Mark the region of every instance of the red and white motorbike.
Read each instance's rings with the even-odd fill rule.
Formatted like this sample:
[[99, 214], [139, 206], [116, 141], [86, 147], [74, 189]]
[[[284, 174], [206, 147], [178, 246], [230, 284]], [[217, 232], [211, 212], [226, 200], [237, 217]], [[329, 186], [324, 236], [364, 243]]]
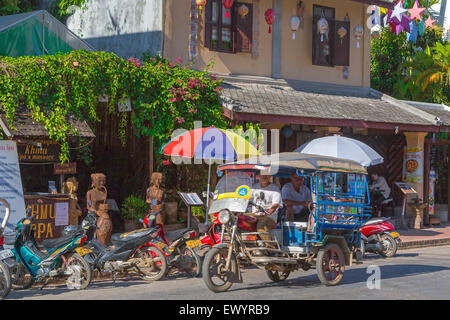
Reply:
[[368, 220], [360, 229], [361, 235], [361, 249], [362, 253], [369, 252], [377, 253], [385, 257], [390, 257], [394, 256], [398, 248], [398, 245], [401, 241], [399, 233], [395, 231], [394, 225], [388, 221], [390, 218], [379, 217]]

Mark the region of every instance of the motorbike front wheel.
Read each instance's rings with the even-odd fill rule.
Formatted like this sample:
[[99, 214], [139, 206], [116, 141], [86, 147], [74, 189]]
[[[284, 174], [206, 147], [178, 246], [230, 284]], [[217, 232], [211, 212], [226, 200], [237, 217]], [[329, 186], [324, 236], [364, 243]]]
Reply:
[[66, 281], [68, 288], [73, 289], [86, 289], [89, 285], [92, 279], [92, 269], [87, 261], [81, 256], [74, 252], [68, 260], [68, 264], [67, 269], [70, 269], [72, 271], [72, 275]]
[[213, 248], [206, 254], [202, 269], [203, 273], [203, 279], [207, 287], [212, 291], [217, 293], [226, 291], [232, 286], [234, 278], [234, 274], [236, 273], [238, 267], [236, 257], [232, 254], [230, 263], [229, 270], [225, 270], [226, 263], [228, 254], [228, 249], [224, 248], [225, 249]]
[[2, 299], [6, 297], [10, 291], [11, 287], [11, 281], [9, 269], [4, 263], [0, 261], [0, 299]]
[[379, 252], [382, 256], [386, 257], [390, 257], [394, 256], [397, 250], [397, 243], [395, 239], [390, 235], [388, 234], [381, 234], [380, 236], [382, 248]]
[[168, 267], [166, 258], [162, 252], [158, 249], [154, 247], [149, 246], [137, 250], [135, 257], [140, 259], [140, 261], [137, 265], [139, 269], [141, 279], [148, 281], [155, 281], [159, 280], [166, 275], [167, 269]]

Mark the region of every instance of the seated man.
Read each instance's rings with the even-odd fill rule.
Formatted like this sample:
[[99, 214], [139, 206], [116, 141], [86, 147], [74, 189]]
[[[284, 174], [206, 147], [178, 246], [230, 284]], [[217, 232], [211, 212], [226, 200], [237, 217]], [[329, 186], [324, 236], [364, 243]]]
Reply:
[[310, 212], [309, 208], [312, 203], [312, 198], [311, 193], [309, 188], [304, 185], [304, 177], [298, 176], [295, 172], [290, 175], [291, 182], [284, 185], [282, 189], [282, 200], [285, 204], [287, 208], [286, 215], [286, 221], [294, 221], [307, 222]]
[[[280, 189], [275, 184], [271, 183], [271, 176], [267, 175], [260, 175], [260, 182], [253, 185], [251, 192], [251, 200], [257, 205], [267, 211], [267, 214], [263, 212], [253, 205], [252, 210], [252, 215], [256, 217], [258, 221], [257, 224], [257, 232], [269, 232], [276, 225], [278, 209], [282, 204]], [[270, 235], [261, 235], [261, 240], [271, 240]]]
[[376, 204], [377, 212], [377, 216], [381, 218], [381, 213], [382, 203], [384, 200], [389, 199], [390, 194], [391, 190], [386, 181], [384, 177], [378, 175], [378, 173], [372, 173], [371, 176], [372, 180], [372, 184], [370, 185], [369, 186], [369, 190], [373, 192], [374, 192], [374, 194], [373, 203]]

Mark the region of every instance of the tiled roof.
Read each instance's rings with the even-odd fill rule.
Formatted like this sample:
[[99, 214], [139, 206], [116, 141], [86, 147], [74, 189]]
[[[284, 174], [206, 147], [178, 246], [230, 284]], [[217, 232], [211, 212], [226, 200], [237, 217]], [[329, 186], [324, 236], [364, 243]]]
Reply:
[[[48, 137], [49, 135], [48, 131], [44, 127], [44, 125], [38, 123], [29, 115], [24, 113], [20, 113], [15, 115], [14, 124], [17, 130], [12, 130], [6, 118], [6, 114], [0, 114], [0, 122], [1, 128], [6, 135], [18, 136], [23, 137]], [[91, 138], [95, 137], [95, 136], [91, 129], [85, 121], [80, 121], [76, 119], [72, 116], [70, 119], [71, 124], [74, 129], [78, 130], [80, 137]]]
[[443, 126], [450, 126], [450, 107], [447, 106], [443, 104], [437, 104], [420, 102], [412, 101], [403, 101], [406, 103], [433, 116], [434, 116], [437, 121], [441, 121]]
[[222, 99], [224, 107], [235, 113], [242, 113], [266, 115], [273, 115], [323, 119], [346, 120], [359, 120], [367, 122], [409, 124], [431, 126], [436, 126], [435, 117], [421, 110], [414, 108], [403, 102], [369, 88], [292, 80], [279, 80], [256, 77], [234, 77], [224, 76]]

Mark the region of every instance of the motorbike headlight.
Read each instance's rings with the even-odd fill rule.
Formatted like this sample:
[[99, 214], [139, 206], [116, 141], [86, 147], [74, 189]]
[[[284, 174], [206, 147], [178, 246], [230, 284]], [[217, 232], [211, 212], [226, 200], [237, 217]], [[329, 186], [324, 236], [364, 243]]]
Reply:
[[218, 215], [219, 222], [222, 224], [227, 224], [230, 220], [231, 216], [229, 211], [225, 209], [223, 210], [221, 210]]
[[83, 220], [81, 225], [83, 229], [88, 229], [89, 227], [89, 221], [85, 219]]

